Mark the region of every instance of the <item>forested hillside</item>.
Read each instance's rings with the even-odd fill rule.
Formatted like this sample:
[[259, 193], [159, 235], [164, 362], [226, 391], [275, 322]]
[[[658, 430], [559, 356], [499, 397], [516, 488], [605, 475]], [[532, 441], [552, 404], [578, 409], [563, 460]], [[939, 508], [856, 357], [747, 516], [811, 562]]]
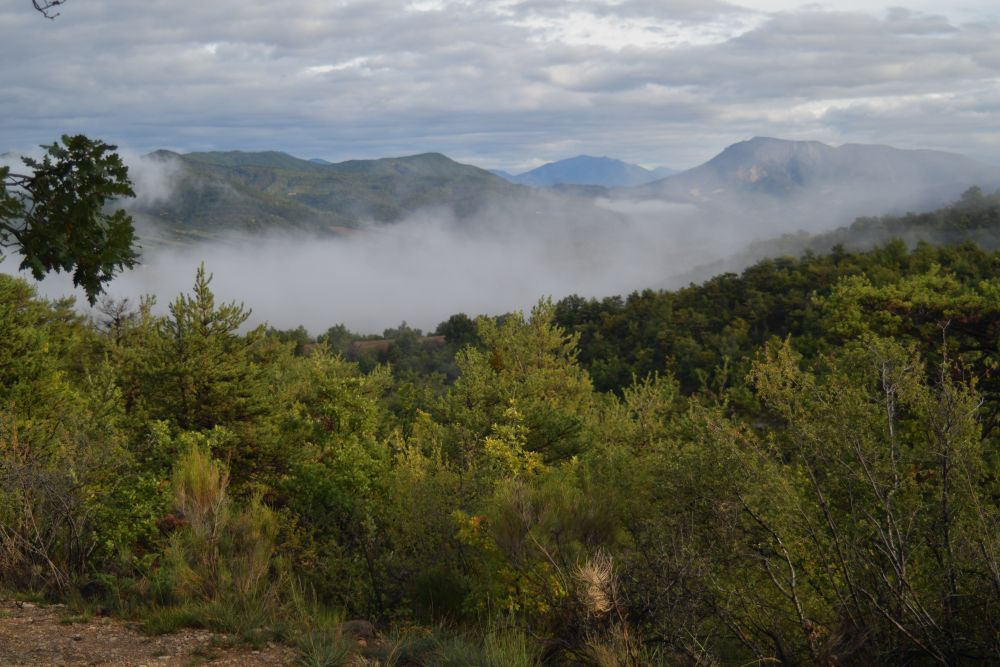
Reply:
[[255, 234], [288, 232], [335, 232], [372, 222], [394, 222], [423, 208], [438, 207], [462, 219], [482, 210], [491, 202], [504, 202], [524, 194], [521, 188], [476, 167], [460, 164], [439, 153], [373, 160], [353, 160], [334, 164], [303, 160], [278, 152], [208, 152], [181, 154], [157, 150], [146, 158], [164, 172], [171, 195], [162, 201], [137, 201], [129, 207], [147, 236], [165, 235], [171, 240], [190, 240], [239, 231]]
[[864, 250], [896, 240], [902, 241], [910, 248], [921, 242], [939, 245], [973, 242], [986, 249], [992, 250], [1000, 247], [1000, 189], [989, 196], [977, 185], [964, 191], [957, 201], [938, 209], [919, 213], [859, 217], [851, 224], [826, 232], [810, 234], [802, 231], [752, 243], [746, 250], [731, 257], [695, 269], [686, 274], [691, 281], [700, 282], [715, 275], [736, 270], [770, 257], [799, 257], [806, 253], [822, 254], [830, 252], [837, 248], [849, 250]]
[[[358, 652], [381, 664], [451, 665], [864, 664], [989, 664], [1000, 660], [1000, 345], [1000, 253], [968, 242], [948, 246], [891, 241], [866, 252], [843, 248], [771, 260], [676, 291], [649, 291], [598, 300], [575, 297], [496, 317], [452, 316], [430, 337], [404, 326], [385, 334], [390, 343], [362, 345], [340, 325], [314, 340], [304, 331], [242, 330], [248, 311], [242, 304], [216, 302], [206, 270], [158, 316], [151, 303], [104, 302], [100, 318], [86, 321], [67, 304], [42, 301], [23, 281], [0, 275], [0, 583], [9, 590], [141, 619], [150, 633], [190, 625], [234, 631], [249, 642], [284, 641], [296, 645], [302, 664], [346, 664]], [[970, 196], [919, 224], [995, 229], [998, 197]], [[345, 632], [346, 618], [373, 620], [382, 640], [360, 645]], [[894, 230], [895, 220], [857, 223]]]
[[[991, 251], [1000, 247], [1000, 193], [987, 197], [974, 188], [953, 206], [924, 214], [859, 219], [852, 226], [826, 234], [783, 239], [759, 245], [756, 250], [788, 250], [788, 256], [760, 260], [739, 274], [725, 272], [697, 285], [673, 291], [645, 291], [599, 300], [570, 297], [556, 304], [557, 323], [580, 336], [581, 361], [589, 370], [599, 390], [620, 390], [637, 377], [668, 368], [689, 392], [738, 383], [746, 374], [754, 352], [770, 338], [792, 336], [795, 347], [812, 354], [845, 342], [843, 327], [831, 326], [831, 317], [844, 318], [842, 295], [848, 284], [872, 306], [881, 298], [900, 321], [911, 326], [944, 325], [934, 346], [964, 333], [967, 315], [956, 315], [962, 301], [950, 276], [954, 273], [974, 291], [980, 282], [995, 277], [998, 267]], [[916, 306], [909, 293], [924, 291]], [[848, 248], [873, 248], [866, 252], [848, 252]], [[902, 280], [916, 281], [912, 287], [902, 287]], [[872, 318], [862, 317], [865, 326], [873, 326]], [[883, 292], [892, 284], [897, 292]]]

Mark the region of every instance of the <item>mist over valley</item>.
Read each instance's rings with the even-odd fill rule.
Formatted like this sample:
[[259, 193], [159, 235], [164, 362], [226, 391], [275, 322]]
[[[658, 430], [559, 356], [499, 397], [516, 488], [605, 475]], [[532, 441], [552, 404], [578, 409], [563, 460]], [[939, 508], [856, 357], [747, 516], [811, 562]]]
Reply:
[[[492, 314], [528, 309], [542, 297], [607, 296], [648, 288], [675, 288], [723, 269], [735, 272], [773, 251], [795, 254], [807, 245], [781, 246], [766, 242], [786, 234], [815, 234], [851, 224], [856, 217], [929, 210], [950, 202], [971, 185], [981, 185], [989, 192], [1000, 184], [1000, 170], [954, 154], [864, 146], [833, 148], [818, 143], [757, 138], [728, 147], [706, 164], [631, 188], [616, 187], [616, 171], [604, 182], [560, 182], [546, 188], [512, 184], [488, 171], [435, 154], [331, 164], [298, 159], [278, 152], [175, 153], [163, 151], [129, 157], [137, 197], [125, 205], [135, 220], [142, 246], [141, 266], [116, 278], [107, 291], [112, 298], [128, 298], [135, 304], [143, 294], [157, 295], [161, 310], [175, 295], [188, 289], [198, 266], [204, 262], [220, 298], [245, 302], [253, 311], [252, 321], [286, 329], [300, 324], [317, 333], [338, 322], [360, 332], [376, 333], [402, 322], [429, 330], [453, 313]], [[40, 287], [52, 297], [73, 293], [66, 277], [51, 276]]]

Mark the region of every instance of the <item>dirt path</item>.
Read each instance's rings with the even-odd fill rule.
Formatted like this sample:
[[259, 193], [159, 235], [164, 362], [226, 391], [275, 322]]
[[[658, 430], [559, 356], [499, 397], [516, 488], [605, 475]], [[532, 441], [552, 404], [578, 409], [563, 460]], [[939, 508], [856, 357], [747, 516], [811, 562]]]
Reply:
[[34, 667], [77, 666], [128, 667], [194, 667], [206, 665], [253, 667], [292, 665], [292, 651], [286, 647], [270, 645], [258, 651], [248, 647], [234, 647], [227, 637], [202, 630], [185, 630], [164, 636], [148, 637], [121, 620], [96, 617], [81, 623], [67, 623], [68, 610], [63, 605], [43, 606], [27, 603], [19, 604], [4, 600], [0, 604], [0, 667], [29, 666]]

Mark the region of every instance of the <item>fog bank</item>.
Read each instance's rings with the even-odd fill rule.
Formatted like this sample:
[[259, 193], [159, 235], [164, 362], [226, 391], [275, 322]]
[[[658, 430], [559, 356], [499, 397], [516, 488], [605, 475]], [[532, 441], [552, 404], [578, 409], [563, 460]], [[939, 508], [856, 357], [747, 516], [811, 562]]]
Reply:
[[[342, 238], [274, 237], [249, 240], [245, 235], [178, 247], [145, 244], [140, 266], [117, 277], [107, 288], [108, 296], [137, 302], [140, 295], [155, 294], [160, 312], [180, 293], [189, 291], [200, 262], [213, 276], [212, 288], [218, 300], [241, 301], [254, 312], [250, 321], [287, 329], [301, 324], [315, 334], [338, 322], [363, 333], [377, 333], [402, 321], [429, 330], [454, 313], [491, 314], [528, 309], [546, 295], [557, 299], [572, 294], [601, 297], [644, 288], [671, 286], [669, 277], [739, 249], [746, 234], [722, 231], [722, 221], [710, 226], [693, 207], [661, 203], [602, 202], [605, 214], [593, 220], [578, 217], [550, 218], [540, 225], [508, 210], [487, 212], [475, 220], [458, 221], [444, 211], [426, 211], [394, 225], [372, 226]], [[40, 292], [49, 297], [72, 295], [85, 302], [66, 275], [51, 275], [39, 284]], [[10, 256], [1, 269], [10, 273], [16, 268], [16, 258]]]
[[[454, 313], [493, 314], [529, 309], [542, 297], [560, 298], [573, 294], [591, 297], [618, 295], [646, 288], [675, 288], [710, 276], [692, 270], [708, 265], [736, 271], [744, 267], [714, 263], [743, 251], [750, 243], [800, 229], [817, 232], [820, 218], [826, 230], [850, 223], [856, 211], [845, 206], [839, 216], [828, 201], [802, 201], [767, 213], [736, 210], [720, 211], [661, 201], [597, 200], [593, 202], [537, 190], [520, 201], [497, 203], [471, 218], [457, 219], [446, 210], [425, 210], [398, 223], [371, 225], [341, 237], [305, 235], [254, 237], [247, 232], [221, 233], [217, 240], [174, 245], [154, 240], [165, 235], [146, 228], [140, 266], [117, 277], [107, 288], [108, 296], [137, 303], [141, 295], [155, 295], [159, 313], [180, 293], [189, 292], [200, 263], [214, 276], [212, 287], [218, 300], [243, 302], [252, 311], [251, 324], [267, 323], [281, 329], [303, 325], [315, 335], [340, 322], [359, 333], [379, 333], [402, 322], [428, 331]], [[176, 174], [171, 167], [129, 156], [139, 201], [156, 201], [169, 196]], [[39, 283], [39, 291], [47, 297], [74, 296], [85, 310], [87, 304], [68, 276], [56, 274]], [[19, 259], [10, 256], [0, 267], [0, 271], [15, 272]]]

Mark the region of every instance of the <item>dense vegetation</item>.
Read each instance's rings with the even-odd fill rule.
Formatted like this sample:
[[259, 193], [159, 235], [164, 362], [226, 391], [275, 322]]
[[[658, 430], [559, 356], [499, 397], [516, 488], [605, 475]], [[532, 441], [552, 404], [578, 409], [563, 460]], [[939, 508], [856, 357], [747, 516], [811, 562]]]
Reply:
[[[144, 618], [151, 632], [191, 623], [237, 631], [250, 641], [272, 636], [299, 643], [303, 664], [345, 664], [357, 646], [342, 639], [339, 618], [366, 617], [397, 638], [382, 663], [461, 665], [576, 664], [605, 665], [795, 663], [983, 664], [1000, 660], [1000, 487], [997, 425], [1000, 324], [1000, 253], [967, 244], [940, 247], [892, 242], [867, 252], [835, 251], [769, 261], [676, 292], [639, 292], [624, 299], [543, 301], [528, 315], [448, 319], [431, 338], [405, 326], [387, 333], [393, 344], [360, 346], [343, 327], [333, 327], [316, 342], [300, 331], [241, 330], [248, 314], [241, 304], [216, 304], [206, 272], [160, 317], [150, 304], [105, 303], [100, 321], [85, 321], [66, 303], [42, 302], [24, 282], [0, 275], [0, 580], [5, 587]], [[998, 197], [982, 197], [971, 216], [995, 216]]]

